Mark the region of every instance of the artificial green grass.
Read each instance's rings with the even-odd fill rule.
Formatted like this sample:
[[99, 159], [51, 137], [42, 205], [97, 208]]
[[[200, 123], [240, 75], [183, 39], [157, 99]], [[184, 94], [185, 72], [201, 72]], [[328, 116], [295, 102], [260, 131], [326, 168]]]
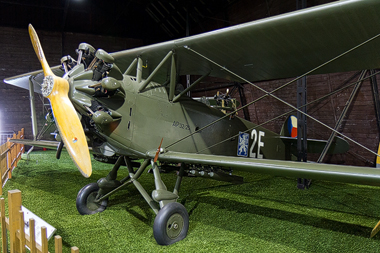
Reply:
[[[82, 216], [77, 212], [75, 202], [78, 191], [85, 185], [107, 175], [112, 166], [93, 161], [93, 175], [88, 179], [81, 176], [67, 154], [63, 152], [60, 160], [55, 160], [55, 151], [40, 151], [31, 153], [29, 161], [21, 160], [3, 190], [3, 197], [7, 200], [7, 190], [18, 189], [22, 191], [23, 205], [56, 228], [58, 235], [62, 236], [65, 252], [70, 252], [70, 246], [77, 246], [82, 253], [95, 252], [285, 252], [380, 252], [380, 234], [369, 240], [370, 232], [380, 218], [379, 187], [374, 187], [319, 181], [314, 181], [309, 190], [297, 190], [295, 179], [276, 177], [243, 172], [233, 173], [244, 177], [245, 184], [236, 185], [199, 178], [184, 178], [181, 188], [179, 201], [187, 208], [190, 216], [190, 226], [188, 235], [184, 240], [169, 246], [160, 246], [156, 244], [153, 234], [154, 213], [132, 184], [110, 197], [107, 209], [99, 214]], [[153, 175], [144, 173], [139, 181], [149, 193], [154, 189]], [[176, 178], [174, 173], [161, 175], [169, 190], [173, 188]], [[50, 239], [49, 252], [54, 252], [54, 240]], [[126, 175], [126, 168], [121, 168], [119, 173], [122, 177]]]

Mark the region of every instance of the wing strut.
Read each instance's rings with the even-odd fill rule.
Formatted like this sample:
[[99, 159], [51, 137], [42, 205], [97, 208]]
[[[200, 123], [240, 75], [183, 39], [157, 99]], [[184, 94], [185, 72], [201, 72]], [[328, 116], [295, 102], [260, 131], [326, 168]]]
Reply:
[[142, 77], [143, 61], [141, 57], [137, 58], [137, 64], [136, 75], [136, 79], [137, 83], [141, 83]]
[[173, 102], [177, 102], [181, 96], [185, 94], [189, 91], [191, 90], [206, 77], [210, 74], [210, 70], [209, 72], [205, 74], [199, 78], [188, 87], [175, 97], [174, 96]]
[[139, 92], [142, 92], [150, 82], [154, 76], [158, 71], [166, 62], [172, 55], [173, 53], [173, 51], [169, 51], [169, 52], [157, 66], [148, 77], [141, 85], [139, 89]]
[[[34, 89], [34, 84], [31, 79], [32, 79], [32, 76], [30, 76], [29, 79], [29, 94], [30, 98], [31, 114], [32, 124], [33, 140], [35, 141], [37, 137], [37, 121], [35, 109]], [[29, 151], [28, 152], [29, 154]]]
[[176, 67], [175, 54], [172, 54], [171, 57], [171, 65], [170, 78], [169, 101], [172, 101], [175, 93], [175, 91], [177, 80], [177, 72]]
[[174, 98], [177, 81], [177, 77], [176, 58], [173, 50], [167, 53], [166, 55], [150, 74], [146, 79], [147, 80], [142, 81], [142, 67], [144, 67], [142, 63], [142, 58], [135, 58], [128, 68], [124, 74], [130, 73], [133, 68], [137, 65], [137, 74], [136, 76], [137, 82], [141, 84], [139, 88], [139, 92], [143, 92], [160, 69], [164, 66], [167, 61], [171, 58], [170, 76], [170, 80], [168, 80], [169, 84], [169, 95], [168, 97], [169, 101], [177, 102], [180, 97], [191, 89], [202, 80], [207, 76], [208, 76], [210, 72], [202, 76], [189, 87]]
[[[351, 93], [349, 98], [345, 105], [344, 109], [342, 111], [340, 116], [335, 125], [334, 129], [338, 131], [344, 118], [345, 117], [348, 110], [362, 83], [364, 78], [367, 73], [367, 70], [363, 70], [361, 73], [355, 86]], [[320, 156], [316, 162], [321, 163], [331, 145], [332, 142], [336, 135], [336, 132], [332, 132]]]
[[[31, 79], [32, 79], [32, 76], [30, 76], [29, 79], [29, 95], [30, 99], [31, 115], [32, 124], [33, 140], [36, 141], [37, 137], [37, 121], [35, 109], [34, 89], [34, 84]], [[27, 152], [27, 157], [29, 161], [29, 155], [32, 150], [33, 152], [34, 146], [32, 146]]]
[[130, 73], [133, 69], [134, 67], [135, 69], [138, 59], [139, 58], [135, 58], [124, 73], [124, 75], [129, 75]]

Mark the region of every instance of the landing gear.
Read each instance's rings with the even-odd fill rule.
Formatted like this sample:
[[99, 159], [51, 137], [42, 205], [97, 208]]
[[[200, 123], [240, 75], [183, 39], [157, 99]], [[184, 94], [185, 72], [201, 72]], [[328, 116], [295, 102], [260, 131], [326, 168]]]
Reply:
[[96, 202], [97, 194], [98, 196], [99, 187], [97, 183], [90, 183], [82, 188], [77, 195], [76, 204], [77, 209], [80, 214], [85, 215], [93, 214], [104, 211], [106, 208], [108, 203], [108, 199], [105, 199], [99, 202]]
[[[184, 239], [187, 235], [189, 224], [189, 216], [185, 207], [181, 204], [177, 202], [180, 185], [185, 172], [186, 165], [182, 164], [179, 171], [174, 189], [172, 192], [168, 190], [161, 178], [159, 169], [157, 165], [153, 160], [147, 159], [141, 163], [139, 168], [135, 171], [133, 162], [128, 157], [120, 156], [116, 162], [113, 168], [105, 178], [99, 179], [97, 183], [92, 183], [85, 186], [78, 194], [76, 205], [80, 214], [93, 214], [104, 211], [106, 208], [109, 196], [127, 185], [133, 184], [140, 193], [147, 203], [157, 215], [154, 222], [153, 233], [158, 244], [163, 245], [169, 245]], [[149, 164], [151, 162], [154, 178], [155, 188], [150, 195], [143, 187], [138, 180]], [[118, 170], [122, 164], [125, 164], [128, 170], [128, 176], [119, 181], [116, 179]]]
[[187, 211], [185, 207], [181, 204], [176, 202], [171, 202], [173, 203], [166, 204], [158, 213], [155, 219], [153, 229], [153, 233], [155, 239], [159, 245], [169, 245], [179, 241], [185, 238], [187, 234], [189, 226], [189, 216]]

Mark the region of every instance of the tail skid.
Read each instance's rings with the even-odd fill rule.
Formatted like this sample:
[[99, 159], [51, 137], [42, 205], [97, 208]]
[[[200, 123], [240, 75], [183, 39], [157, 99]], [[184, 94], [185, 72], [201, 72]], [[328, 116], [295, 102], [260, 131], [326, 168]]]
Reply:
[[[376, 225], [371, 232], [370, 238], [374, 237], [380, 230], [380, 220]], [[380, 144], [379, 142], [378, 154], [376, 160], [376, 168], [380, 168]]]

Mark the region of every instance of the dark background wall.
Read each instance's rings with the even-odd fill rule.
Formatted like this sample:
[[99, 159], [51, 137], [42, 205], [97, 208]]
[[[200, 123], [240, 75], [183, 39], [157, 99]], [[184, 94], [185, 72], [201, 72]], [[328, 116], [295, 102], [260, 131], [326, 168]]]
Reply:
[[[183, 37], [187, 33], [191, 35], [287, 12], [295, 10], [301, 1], [291, 0], [264, 0], [252, 1], [248, 0], [203, 1], [119, 1], [125, 3], [106, 3], [102, 1], [95, 1], [78, 3], [73, 1], [57, 1], [52, 4], [41, 1], [0, 1], [0, 49], [0, 79], [41, 69], [31, 45], [27, 30], [27, 23], [33, 23], [39, 34], [47, 59], [52, 66], [59, 65], [61, 56], [69, 54], [76, 58], [74, 51], [80, 42], [88, 42], [96, 48], [102, 48], [109, 52], [121, 50], [156, 42]], [[376, 152], [379, 141], [379, 131], [375, 113], [372, 89], [369, 81], [364, 81], [344, 122], [343, 133]], [[17, 131], [24, 126], [27, 139], [32, 137], [28, 91], [8, 85], [0, 81], [0, 131]], [[308, 94], [308, 101], [312, 101], [357, 79], [357, 72], [310, 76], [307, 78]], [[308, 107], [308, 112], [333, 128], [353, 88], [349, 88], [340, 93]], [[291, 110], [272, 98], [266, 98], [248, 107], [250, 120], [260, 124]], [[350, 142], [351, 149], [348, 154], [329, 156], [324, 161], [347, 164], [373, 166], [375, 159], [374, 155]], [[234, 85], [227, 81], [211, 78], [197, 87], [191, 96], [213, 96], [218, 91], [225, 92], [227, 87]], [[310, 138], [327, 139], [332, 131], [308, 119], [308, 134]], [[275, 94], [295, 106], [296, 102], [296, 84], [291, 85]], [[39, 126], [41, 130], [46, 112], [43, 105], [49, 103], [36, 93], [36, 106]], [[259, 97], [263, 94], [249, 84], [242, 84], [247, 102]], [[269, 92], [292, 79], [255, 83]], [[264, 125], [274, 132], [279, 132], [286, 115]], [[328, 0], [307, 0], [307, 7], [332, 2]], [[239, 92], [232, 95], [240, 100]], [[186, 33], [186, 23], [189, 29]], [[243, 117], [243, 111], [238, 114]]]
[[[379, 144], [379, 131], [375, 111], [373, 94], [370, 81], [366, 80], [362, 84], [352, 103], [350, 108], [343, 121], [342, 126], [339, 130], [344, 134], [376, 152]], [[261, 124], [281, 115], [287, 113], [287, 114], [265, 124], [264, 127], [269, 129], [277, 133], [280, 133], [281, 128], [288, 115], [298, 115], [288, 107], [274, 98], [267, 97], [247, 107], [250, 121]], [[360, 72], [349, 72], [320, 75], [307, 76], [307, 101], [311, 102], [347, 85], [356, 82]], [[351, 93], [353, 85], [336, 94], [328, 97], [307, 107], [309, 114], [331, 127], [334, 127]], [[324, 161], [333, 163], [366, 166], [373, 166], [375, 161], [375, 155], [364, 149], [349, 141], [350, 149], [348, 153], [341, 155], [327, 155]], [[207, 80], [213, 82], [217, 88], [213, 89], [205, 82], [198, 87], [191, 95], [198, 97], [204, 96], [213, 97], [219, 91], [225, 93], [227, 89], [232, 90], [234, 84], [217, 79]], [[307, 119], [308, 138], [327, 140], [332, 132], [329, 129], [310, 119]], [[295, 106], [297, 103], [296, 95], [297, 89], [296, 82], [273, 94]], [[291, 79], [282, 79], [256, 83], [255, 84], [267, 91], [271, 91], [278, 87], [293, 80]], [[248, 103], [265, 94], [249, 84], [243, 84], [245, 98]], [[241, 98], [236, 89], [232, 96], [240, 101]], [[309, 154], [307, 158], [316, 161], [319, 156], [315, 155]], [[239, 116], [244, 118], [244, 112], [239, 110]]]

